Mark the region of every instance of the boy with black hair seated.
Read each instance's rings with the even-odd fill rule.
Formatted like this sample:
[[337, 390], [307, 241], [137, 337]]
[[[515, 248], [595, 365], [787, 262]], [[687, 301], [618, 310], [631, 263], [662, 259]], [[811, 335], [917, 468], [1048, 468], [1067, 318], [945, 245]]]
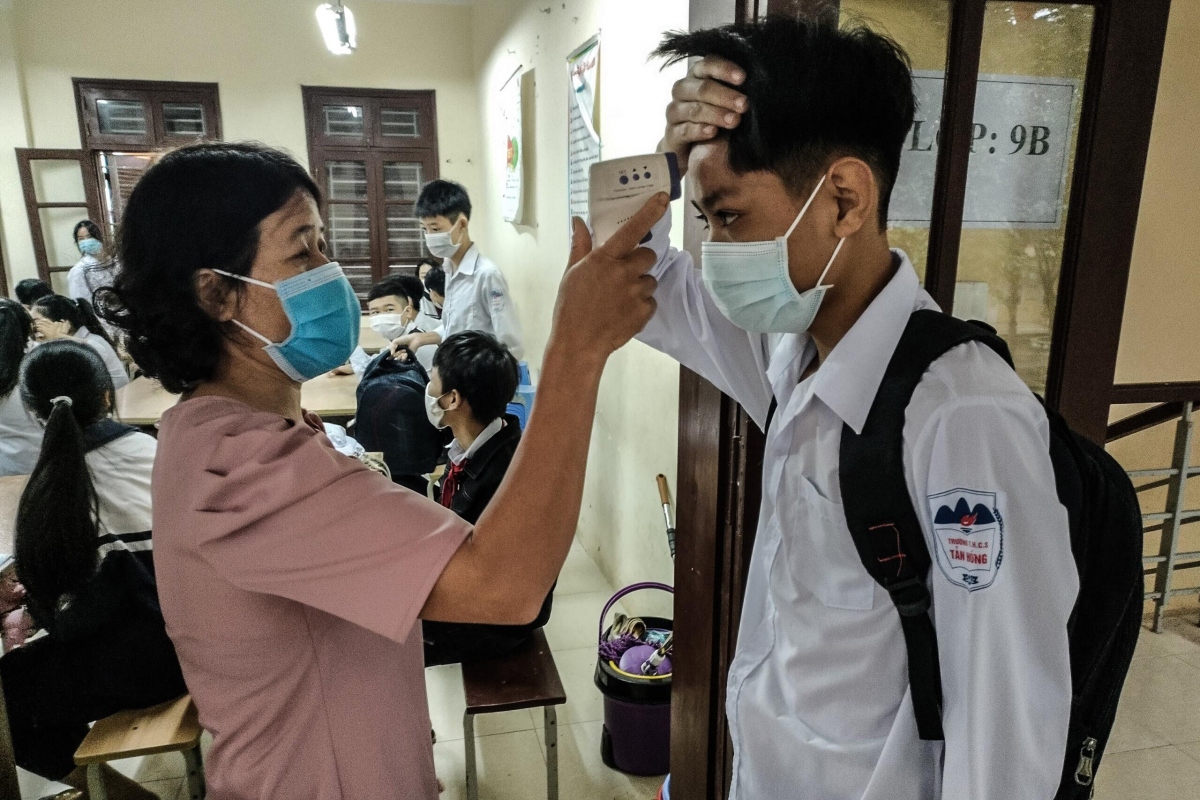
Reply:
[[[449, 336], [436, 351], [426, 398], [429, 420], [435, 427], [452, 429], [454, 440], [448, 447], [449, 467], [441, 483], [440, 503], [471, 523], [476, 523], [504, 478], [522, 435], [517, 420], [504, 412], [518, 385], [518, 363], [513, 354], [492, 335], [477, 331], [465, 331]], [[424, 622], [425, 666], [490, 659], [513, 650], [547, 622], [551, 614], [553, 587], [536, 618], [526, 625], [510, 626]]]
[[[414, 276], [397, 275], [388, 277], [373, 286], [367, 296], [367, 304], [371, 328], [389, 341], [405, 334], [423, 331], [417, 322], [425, 290], [422, 282]], [[351, 355], [347, 364], [333, 370], [334, 374], [348, 375], [353, 372], [361, 376], [373, 358], [360, 345]], [[433, 347], [418, 348], [417, 355], [426, 371], [432, 366]]]
[[[441, 306], [445, 298], [441, 296], [444, 291], [445, 277], [440, 265], [440, 261], [430, 258], [423, 258], [418, 262], [417, 271], [417, 276], [423, 284], [424, 292], [420, 305], [418, 320], [418, 329], [427, 331], [433, 330], [440, 325], [441, 313]], [[431, 286], [428, 277], [435, 269], [439, 275], [436, 286], [439, 296], [436, 303], [431, 294]]]

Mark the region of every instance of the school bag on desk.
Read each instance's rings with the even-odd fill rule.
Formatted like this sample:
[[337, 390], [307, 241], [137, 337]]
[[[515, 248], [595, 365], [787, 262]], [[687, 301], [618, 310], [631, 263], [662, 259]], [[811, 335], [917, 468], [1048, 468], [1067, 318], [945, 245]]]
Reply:
[[447, 442], [446, 435], [428, 422], [424, 400], [429, 379], [424, 369], [411, 354], [407, 360], [397, 360], [385, 351], [374, 357], [365, 370], [356, 391], [357, 405], [355, 436], [366, 451], [381, 452], [395, 482], [424, 494], [426, 487], [425, 475], [434, 470]]
[[[1103, 448], [1072, 431], [1059, 413], [1048, 408], [1050, 452], [1059, 500], [1067, 510], [1072, 551], [1079, 574], [1080, 592], [1067, 625], [1073, 689], [1065, 762], [1056, 800], [1080, 800], [1092, 796], [1092, 781], [1109, 736], [1141, 624], [1144, 588], [1142, 567], [1143, 527], [1139, 503], [1129, 476]], [[906, 408], [920, 379], [934, 361], [957, 346], [973, 341], [984, 343], [1013, 365], [1006, 343], [985, 323], [963, 321], [934, 310], [913, 312], [883, 378], [861, 435], [844, 426], [840, 446], [840, 486], [849, 529], [863, 564], [875, 580], [887, 590], [901, 616], [907, 651], [913, 706], [921, 739], [942, 739], [941, 712], [942, 693], [935, 629], [928, 613], [932, 599], [924, 579], [933, 563], [906, 485], [903, 461], [903, 431]], [[904, 557], [896, 570], [897, 530]]]

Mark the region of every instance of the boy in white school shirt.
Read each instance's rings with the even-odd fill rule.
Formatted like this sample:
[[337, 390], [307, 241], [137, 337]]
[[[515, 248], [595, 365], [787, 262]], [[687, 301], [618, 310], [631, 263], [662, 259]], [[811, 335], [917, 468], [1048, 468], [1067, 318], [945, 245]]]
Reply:
[[844, 425], [860, 432], [900, 335], [914, 310], [937, 307], [922, 287], [907, 255], [887, 245], [887, 205], [915, 108], [908, 58], [893, 41], [860, 27], [845, 29], [774, 17], [763, 22], [667, 36], [657, 54], [673, 59], [703, 57], [675, 87], [664, 144], [691, 173], [691, 201], [709, 230], [701, 267], [666, 243], [667, 220], [653, 232], [658, 311], [639, 338], [711, 380], [764, 426], [773, 399], [779, 408], [767, 432], [761, 509], [726, 708], [735, 749], [731, 799], [798, 798], [805, 800], [1050, 800], [1057, 790], [1063, 765], [1072, 688], [1066, 624], [1079, 590], [1065, 510], [1056, 496], [1045, 412], [1009, 366], [985, 345], [968, 342], [932, 363], [907, 406], [903, 436], [905, 477], [930, 553], [936, 553], [930, 523], [949, 494], [993, 493], [1005, 521], [1003, 558], [986, 587], [975, 591], [937, 555], [927, 578], [941, 660], [943, 742], [919, 738], [910, 692], [904, 638], [896, 607], [863, 567], [847, 526], [839, 482], [839, 443]]
[[524, 354], [521, 328], [506, 280], [495, 264], [481, 253], [470, 237], [469, 226], [471, 203], [465, 188], [458, 183], [439, 179], [426, 184], [419, 195], [414, 211], [422, 226], [426, 249], [435, 256], [442, 258], [445, 275], [444, 303], [441, 315], [442, 324], [437, 330], [398, 337], [393, 343], [393, 353], [406, 346], [414, 352], [420, 347], [439, 344], [450, 335], [467, 330], [477, 330], [494, 335], [520, 361]]

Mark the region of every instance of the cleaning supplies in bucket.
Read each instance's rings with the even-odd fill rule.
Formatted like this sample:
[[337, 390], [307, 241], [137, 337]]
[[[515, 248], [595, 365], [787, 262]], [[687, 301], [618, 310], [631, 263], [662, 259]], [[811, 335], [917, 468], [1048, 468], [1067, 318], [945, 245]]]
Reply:
[[606, 765], [630, 774], [655, 775], [666, 773], [669, 767], [670, 734], [671, 650], [673, 642], [672, 620], [652, 616], [630, 617], [618, 614], [606, 629], [605, 621], [613, 605], [628, 594], [644, 589], [657, 589], [673, 593], [672, 587], [659, 583], [638, 583], [622, 589], [611, 598], [601, 614], [598, 654], [595, 682], [604, 697], [605, 717], [601, 743], [601, 756]]

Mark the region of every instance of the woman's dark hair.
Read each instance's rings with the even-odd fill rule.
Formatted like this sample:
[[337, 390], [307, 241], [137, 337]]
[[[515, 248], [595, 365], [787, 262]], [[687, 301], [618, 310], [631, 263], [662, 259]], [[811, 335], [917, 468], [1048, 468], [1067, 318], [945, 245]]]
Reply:
[[0, 398], [5, 397], [16, 387], [20, 374], [20, 366], [27, 347], [32, 329], [32, 322], [29, 314], [21, 303], [7, 298], [0, 298]]
[[86, 463], [83, 429], [108, 415], [114, 387], [103, 361], [94, 348], [78, 341], [56, 340], [39, 345], [26, 356], [21, 372], [21, 392], [24, 403], [46, 426], [40, 455], [21, 497], [16, 518], [15, 553], [19, 575], [30, 598], [35, 616], [52, 615], [63, 599], [77, 593], [93, 575], [98, 561], [97, 522], [98, 501], [93, 480]]
[[428, 272], [424, 280], [424, 284], [427, 290], [431, 292], [435, 292], [444, 297], [445, 293], [445, 273], [442, 267], [438, 266], [434, 266]]
[[30, 278], [22, 280], [16, 284], [15, 290], [16, 298], [23, 306], [32, 306], [32, 304], [42, 297], [54, 294], [53, 290], [46, 282], [39, 279]]
[[77, 223], [73, 230], [73, 234], [78, 244], [78, 233], [81, 228], [86, 229], [90, 237], [99, 241], [103, 244], [105, 240], [101, 229], [97, 224], [90, 220], [85, 219]]
[[91, 334], [99, 336], [116, 350], [115, 344], [100, 322], [91, 303], [83, 299], [73, 299], [58, 295], [49, 295], [36, 301], [32, 307], [42, 316], [56, 322], [66, 320], [71, 326], [73, 331], [85, 326]]
[[[97, 290], [96, 300], [103, 318], [129, 333], [128, 350], [144, 373], [159, 380], [168, 391], [180, 393], [213, 376], [220, 360], [226, 327], [206, 314], [198, 302], [194, 278], [201, 268], [219, 269], [238, 275], [249, 274], [258, 250], [260, 222], [285, 205], [298, 190], [319, 201], [320, 191], [303, 167], [285, 153], [254, 143], [201, 143], [171, 151], [147, 171], [135, 187], [124, 210], [116, 247], [122, 267], [112, 287]], [[240, 284], [228, 278], [231, 289], [240, 291]]]
[[487, 424], [504, 414], [508, 404], [514, 397], [519, 383], [518, 362], [509, 350], [492, 335], [478, 331], [464, 331], [449, 336], [436, 350], [432, 364], [438, 371], [443, 393], [457, 390], [470, 405], [474, 419], [481, 424]]
[[885, 227], [889, 198], [897, 176], [902, 150], [914, 119], [915, 101], [909, 58], [897, 42], [860, 24], [841, 28], [827, 22], [798, 17], [774, 16], [759, 21], [736, 23], [715, 28], [667, 34], [653, 55], [665, 57], [668, 64], [692, 57], [720, 56], [743, 68], [747, 79], [738, 89], [748, 97], [749, 109], [736, 129], [721, 134], [728, 142], [728, 164], [735, 173], [763, 170], [777, 173], [793, 196], [807, 194], [818, 175], [835, 157], [850, 155], [861, 159], [873, 169], [879, 189], [879, 225]]

